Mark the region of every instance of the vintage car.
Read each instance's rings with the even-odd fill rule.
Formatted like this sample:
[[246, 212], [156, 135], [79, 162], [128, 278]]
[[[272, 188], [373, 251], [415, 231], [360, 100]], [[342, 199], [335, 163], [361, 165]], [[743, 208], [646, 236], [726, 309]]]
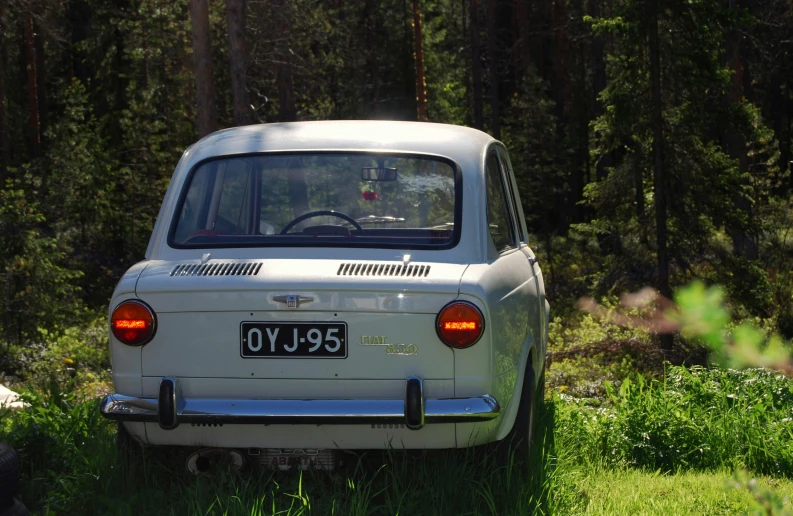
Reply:
[[185, 151], [171, 179], [143, 261], [131, 267], [117, 285], [110, 304], [110, 344], [115, 392], [102, 400], [101, 414], [120, 423], [119, 432], [139, 444], [200, 447], [187, 462], [192, 472], [207, 468], [213, 453], [231, 454], [236, 465], [253, 457], [264, 464], [334, 466], [339, 450], [464, 448], [506, 439], [524, 456], [532, 436], [535, 401], [543, 386], [549, 312], [540, 265], [528, 244], [526, 223], [506, 147], [488, 135], [472, 128], [429, 123], [372, 121], [331, 121], [255, 125], [219, 131], [206, 137]]

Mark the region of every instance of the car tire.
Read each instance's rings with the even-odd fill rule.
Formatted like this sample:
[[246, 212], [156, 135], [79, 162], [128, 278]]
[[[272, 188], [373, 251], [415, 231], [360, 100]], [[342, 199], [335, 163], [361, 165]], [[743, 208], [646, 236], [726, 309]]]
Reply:
[[534, 438], [535, 416], [537, 409], [537, 397], [533, 368], [529, 365], [526, 370], [522, 387], [517, 414], [512, 429], [502, 441], [500, 461], [507, 463], [514, 458], [514, 462], [520, 464], [524, 463], [528, 460], [530, 451]]
[[19, 486], [20, 467], [17, 452], [10, 446], [0, 441], [0, 507], [10, 503]]
[[28, 516], [31, 514], [26, 507], [22, 502], [17, 499], [12, 499], [10, 504], [4, 505], [0, 505], [0, 516]]

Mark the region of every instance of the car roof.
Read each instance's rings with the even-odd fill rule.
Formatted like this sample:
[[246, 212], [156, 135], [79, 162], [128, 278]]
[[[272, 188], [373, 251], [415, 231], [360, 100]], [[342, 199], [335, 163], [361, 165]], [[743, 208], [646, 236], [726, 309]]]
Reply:
[[386, 121], [369, 120], [365, 121], [346, 120], [342, 121], [319, 121], [259, 124], [222, 130], [208, 135], [191, 147], [186, 154], [189, 162], [188, 166], [212, 157], [263, 152], [308, 151], [380, 150], [384, 151], [425, 153], [446, 156], [458, 162], [476, 163], [481, 159], [484, 148], [494, 140], [490, 135], [470, 127], [424, 122]]

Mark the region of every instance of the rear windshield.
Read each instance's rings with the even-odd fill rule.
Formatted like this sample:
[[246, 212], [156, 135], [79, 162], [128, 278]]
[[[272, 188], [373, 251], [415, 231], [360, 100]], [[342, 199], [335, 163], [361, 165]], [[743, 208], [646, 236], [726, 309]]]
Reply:
[[242, 156], [219, 159], [203, 163], [194, 170], [182, 195], [169, 240], [170, 246], [180, 248], [281, 246], [350, 246], [404, 248], [450, 248], [459, 240], [460, 192], [459, 175], [451, 162], [439, 158], [357, 153], [300, 153], [291, 154]]

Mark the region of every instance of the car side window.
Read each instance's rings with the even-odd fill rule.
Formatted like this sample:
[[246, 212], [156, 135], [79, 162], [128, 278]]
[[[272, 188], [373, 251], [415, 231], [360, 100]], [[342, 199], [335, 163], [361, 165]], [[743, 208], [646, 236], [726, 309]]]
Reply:
[[509, 197], [513, 211], [513, 219], [516, 223], [517, 232], [519, 236], [518, 240], [522, 242], [527, 242], [520, 219], [520, 213], [518, 202], [513, 185], [511, 168], [505, 155], [501, 152], [499, 152], [499, 156], [506, 181], [507, 188]]
[[496, 153], [490, 153], [486, 163], [486, 175], [487, 217], [491, 236], [497, 250], [502, 251], [507, 248], [514, 247], [515, 243], [514, 229], [512, 223], [507, 200], [505, 187], [498, 159]]

